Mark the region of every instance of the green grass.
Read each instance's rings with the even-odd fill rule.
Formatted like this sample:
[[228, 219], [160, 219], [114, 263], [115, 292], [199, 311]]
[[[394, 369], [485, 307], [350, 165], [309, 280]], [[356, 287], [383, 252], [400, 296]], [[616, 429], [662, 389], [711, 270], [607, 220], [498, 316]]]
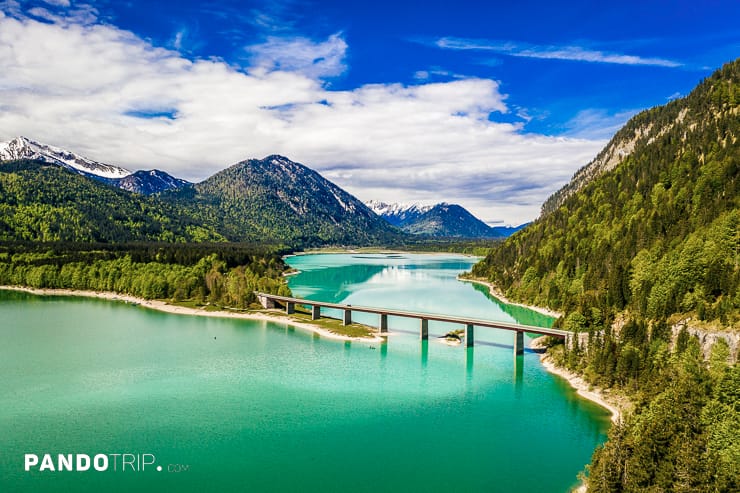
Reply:
[[360, 337], [371, 338], [378, 332], [377, 329], [366, 325], [355, 323], [345, 326], [340, 319], [330, 318], [323, 316], [317, 320], [311, 320], [311, 313], [298, 308], [296, 308], [296, 312], [288, 317], [292, 319], [304, 323], [308, 323], [329, 331], [335, 334], [351, 337]]

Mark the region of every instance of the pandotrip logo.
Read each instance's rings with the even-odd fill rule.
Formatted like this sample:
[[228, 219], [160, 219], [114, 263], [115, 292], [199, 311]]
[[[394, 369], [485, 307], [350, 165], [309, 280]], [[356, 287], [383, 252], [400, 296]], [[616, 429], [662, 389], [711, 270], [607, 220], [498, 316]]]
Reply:
[[125, 472], [135, 473], [151, 471], [160, 472], [164, 471], [176, 473], [187, 472], [191, 466], [184, 464], [169, 464], [165, 467], [157, 464], [156, 455], [149, 453], [133, 453], [61, 454], [51, 454], [47, 453], [41, 454], [25, 453], [24, 458], [24, 471], [29, 472]]

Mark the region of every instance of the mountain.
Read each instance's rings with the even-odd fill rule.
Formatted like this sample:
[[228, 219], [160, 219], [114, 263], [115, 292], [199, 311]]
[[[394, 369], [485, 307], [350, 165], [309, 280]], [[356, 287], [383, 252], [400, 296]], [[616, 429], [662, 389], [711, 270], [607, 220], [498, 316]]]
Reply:
[[430, 210], [433, 206], [422, 206], [418, 204], [407, 204], [395, 203], [389, 204], [378, 201], [371, 200], [364, 203], [365, 205], [378, 215], [394, 226], [401, 227], [413, 222], [426, 212]]
[[606, 394], [626, 396], [634, 408], [620, 424], [611, 428], [607, 443], [595, 451], [588, 473], [588, 491], [740, 491], [740, 367], [737, 363], [740, 324], [740, 59], [727, 64], [699, 84], [688, 96], [637, 114], [619, 131], [594, 161], [578, 172], [572, 181], [547, 201], [537, 222], [498, 245], [473, 271], [474, 275], [487, 278], [513, 300], [554, 308], [564, 313], [555, 324], [583, 334], [569, 346], [557, 345], [547, 351], [556, 363], [578, 373], [590, 384], [610, 389]]
[[110, 181], [111, 184], [125, 190], [145, 195], [149, 195], [168, 190], [176, 189], [191, 184], [188, 181], [174, 177], [163, 171], [155, 170], [146, 171], [140, 170], [121, 178], [117, 178]]
[[363, 245], [385, 243], [400, 238], [400, 234], [357, 199], [309, 168], [280, 155], [272, 155], [262, 159], [252, 159], [238, 163], [193, 186], [165, 193], [162, 198], [176, 202], [192, 211], [198, 211], [219, 222], [222, 233], [233, 241], [263, 241], [280, 242], [291, 245], [314, 246], [327, 244], [348, 245]]
[[117, 166], [102, 163], [88, 159], [70, 151], [37, 142], [22, 136], [0, 144], [0, 162], [23, 159], [39, 161], [59, 166], [125, 190], [147, 195], [188, 185], [187, 181], [174, 177], [160, 170], [140, 171], [133, 172]]
[[388, 243], [401, 238], [401, 234], [376, 215], [357, 199], [308, 168], [281, 156], [270, 156], [262, 160], [253, 159], [236, 164], [195, 185], [179, 186], [155, 195], [132, 193], [110, 185], [141, 187], [150, 183], [139, 179], [153, 179], [158, 187], [168, 183], [168, 178], [156, 172], [141, 172], [125, 177], [130, 183], [82, 174], [48, 161], [20, 160], [0, 163], [0, 240], [110, 242], [141, 241], [240, 241], [289, 245], [294, 247], [317, 246], [326, 244], [357, 245]]
[[6, 161], [24, 159], [40, 161], [60, 166], [82, 174], [109, 179], [116, 179], [131, 175], [130, 171], [123, 168], [98, 162], [85, 158], [66, 150], [37, 142], [21, 136], [6, 142], [0, 143], [0, 161]]
[[390, 204], [372, 200], [365, 203], [366, 205], [389, 223], [411, 234], [441, 237], [484, 238], [506, 238], [526, 225], [515, 227], [490, 227], [474, 216], [462, 206], [454, 204], [442, 203], [431, 206], [423, 206], [416, 204], [402, 204], [394, 203]]
[[198, 214], [165, 202], [158, 197], [135, 194], [108, 185], [100, 181], [46, 161], [19, 160], [0, 163], [0, 241], [69, 242], [89, 242], [116, 243], [136, 241], [177, 242], [223, 241], [224, 237], [218, 232], [216, 221], [210, 222]]
[[[727, 304], [732, 296], [737, 266], [733, 241], [712, 236], [722, 227], [734, 228], [733, 223], [740, 201], [738, 182], [740, 155], [738, 149], [740, 88], [737, 83], [740, 62], [733, 62], [703, 82], [686, 97], [637, 114], [616, 134], [596, 160], [578, 172], [572, 181], [549, 199], [541, 217], [528, 228], [496, 248], [475, 270], [489, 277], [514, 298], [560, 309], [575, 306], [586, 291], [597, 302], [618, 309], [631, 307], [653, 318], [695, 310], [701, 305], [716, 308], [722, 298]], [[685, 272], [676, 272], [680, 258], [693, 259]], [[621, 148], [623, 156], [617, 160], [607, 157], [618, 155]], [[710, 248], [721, 248], [718, 253], [710, 253]]]
[[493, 236], [493, 229], [472, 215], [469, 211], [458, 205], [454, 204], [440, 203], [425, 212], [415, 220], [404, 225], [403, 229], [409, 233], [440, 237], [455, 237], [476, 238], [489, 237]]

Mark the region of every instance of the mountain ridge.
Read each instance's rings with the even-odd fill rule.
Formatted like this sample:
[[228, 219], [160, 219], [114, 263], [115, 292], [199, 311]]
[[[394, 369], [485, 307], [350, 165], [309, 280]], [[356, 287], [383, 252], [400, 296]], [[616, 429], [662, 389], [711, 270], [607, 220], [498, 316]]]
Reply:
[[22, 136], [19, 136], [9, 141], [0, 143], [0, 161], [6, 161], [23, 159], [36, 160], [58, 165], [76, 172], [108, 179], [122, 178], [131, 174], [129, 170], [116, 166], [103, 163], [88, 159], [64, 149], [35, 141]]
[[490, 238], [495, 239], [507, 237], [527, 225], [525, 224], [517, 227], [501, 226], [491, 227], [486, 224], [460, 205], [443, 202], [432, 205], [423, 205], [416, 203], [387, 203], [380, 201], [371, 200], [364, 203], [374, 212], [391, 224], [411, 234], [437, 237], [460, 238]]
[[23, 136], [19, 136], [9, 141], [0, 143], [0, 162], [23, 159], [39, 161], [59, 166], [74, 172], [122, 189], [133, 192], [147, 195], [187, 185], [188, 181], [177, 178], [161, 170], [140, 170], [133, 172], [121, 167], [92, 160], [71, 151], [39, 142]]
[[[190, 207], [210, 207], [213, 214], [219, 217], [227, 236], [242, 241], [267, 238], [310, 245], [318, 245], [326, 243], [356, 245], [365, 242], [376, 245], [383, 240], [396, 238], [400, 235], [355, 197], [306, 166], [279, 155], [270, 155], [262, 159], [249, 159], [235, 164], [192, 186], [168, 192], [164, 196]], [[236, 229], [238, 224], [244, 224], [248, 229]], [[281, 232], [279, 238], [274, 237], [277, 231]]]

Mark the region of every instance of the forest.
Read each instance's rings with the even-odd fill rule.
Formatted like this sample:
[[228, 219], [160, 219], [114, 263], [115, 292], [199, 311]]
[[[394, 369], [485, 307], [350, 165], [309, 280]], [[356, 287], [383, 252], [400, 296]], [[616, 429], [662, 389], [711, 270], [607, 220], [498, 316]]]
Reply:
[[15, 242], [0, 244], [0, 285], [18, 285], [36, 288], [60, 288], [116, 292], [148, 299], [160, 299], [175, 302], [190, 301], [197, 305], [208, 305], [219, 308], [245, 309], [256, 302], [254, 291], [290, 295], [289, 289], [282, 279], [282, 274], [287, 268], [281, 257], [284, 252], [270, 248], [235, 244], [212, 245], [196, 244], [123, 244], [116, 245], [61, 243], [46, 244]]
[[740, 331], [740, 194], [738, 179], [740, 167], [740, 61], [735, 60], [714, 73], [686, 97], [635, 115], [613, 139], [635, 147], [614, 169], [596, 176], [576, 193], [552, 198], [537, 221], [497, 246], [472, 272], [494, 283], [511, 299], [556, 309], [564, 314], [555, 325], [586, 335], [570, 347], [555, 345], [548, 350], [557, 363], [579, 373], [589, 382], [628, 397], [634, 408], [621, 423], [611, 428], [608, 441], [595, 452], [589, 471], [588, 490], [597, 492], [646, 491], [740, 491], [740, 372], [729, 346], [721, 339], [709, 351], [687, 328], [723, 333]]

